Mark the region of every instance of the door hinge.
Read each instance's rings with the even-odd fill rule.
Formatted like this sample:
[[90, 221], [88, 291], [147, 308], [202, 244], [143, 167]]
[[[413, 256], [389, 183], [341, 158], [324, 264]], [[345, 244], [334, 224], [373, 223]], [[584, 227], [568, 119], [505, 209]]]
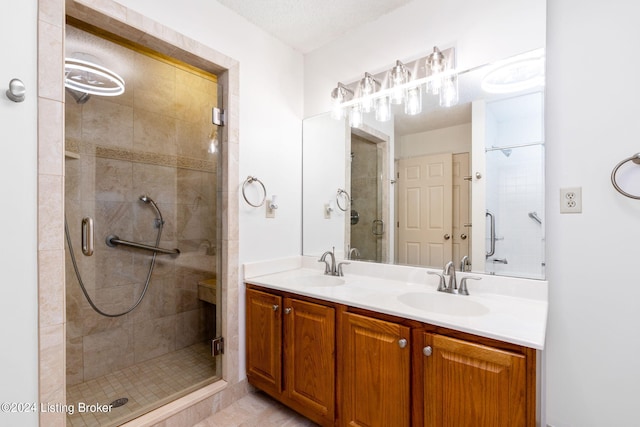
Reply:
[[212, 109], [212, 124], [219, 126], [224, 126], [225, 124], [225, 110], [215, 107], [213, 108]]
[[221, 354], [224, 354], [224, 338], [222, 337], [217, 337], [211, 340], [211, 355], [213, 356], [217, 356]]

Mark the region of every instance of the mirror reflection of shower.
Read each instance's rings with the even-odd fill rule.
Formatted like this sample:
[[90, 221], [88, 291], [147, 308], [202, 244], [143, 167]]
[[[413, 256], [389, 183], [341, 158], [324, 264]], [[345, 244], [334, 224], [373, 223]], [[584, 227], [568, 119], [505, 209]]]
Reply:
[[[535, 278], [544, 278], [544, 233], [543, 220], [539, 213], [544, 211], [544, 136], [542, 131], [543, 105], [543, 96], [540, 91], [487, 103], [487, 117], [485, 141], [487, 198], [485, 207], [487, 211], [485, 228], [486, 270], [491, 274]], [[517, 115], [512, 113], [518, 111]]]

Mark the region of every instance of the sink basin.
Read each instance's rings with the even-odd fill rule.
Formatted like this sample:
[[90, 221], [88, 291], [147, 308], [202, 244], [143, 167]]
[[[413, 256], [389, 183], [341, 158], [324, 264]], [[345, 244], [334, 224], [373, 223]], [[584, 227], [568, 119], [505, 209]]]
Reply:
[[337, 286], [345, 284], [345, 280], [340, 277], [335, 276], [321, 275], [308, 275], [306, 276], [302, 276], [290, 277], [283, 280], [286, 284], [290, 285], [294, 285], [310, 287], [326, 287]]
[[489, 309], [481, 303], [469, 300], [464, 296], [439, 293], [410, 292], [398, 296], [398, 300], [402, 303], [416, 309], [443, 314], [459, 316], [480, 316], [488, 313]]

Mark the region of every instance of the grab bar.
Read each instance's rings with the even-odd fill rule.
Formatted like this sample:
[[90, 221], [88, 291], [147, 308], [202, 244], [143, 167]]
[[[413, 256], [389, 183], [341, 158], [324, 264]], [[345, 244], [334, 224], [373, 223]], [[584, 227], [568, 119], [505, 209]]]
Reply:
[[530, 212], [529, 211], [528, 216], [536, 222], [541, 225], [542, 224], [542, 220], [541, 219], [538, 215], [537, 212], [533, 211], [535, 212]]
[[125, 240], [121, 240], [117, 235], [111, 235], [106, 238], [106, 244], [111, 247], [116, 247], [117, 245], [121, 245], [131, 247], [164, 254], [169, 254], [176, 255], [180, 254], [180, 250], [178, 248], [172, 249], [166, 249], [158, 247], [130, 241]]
[[490, 258], [489, 257], [494, 255], [495, 251], [495, 244], [496, 240], [495, 229], [495, 218], [493, 214], [488, 210], [486, 212], [486, 217], [490, 217], [490, 248], [489, 252], [486, 253], [486, 258]]

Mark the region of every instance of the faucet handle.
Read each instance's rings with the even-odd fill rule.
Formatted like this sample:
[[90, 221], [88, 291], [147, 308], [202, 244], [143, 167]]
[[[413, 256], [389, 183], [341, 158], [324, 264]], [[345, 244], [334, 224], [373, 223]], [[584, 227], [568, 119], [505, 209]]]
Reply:
[[324, 255], [316, 262], [323, 262], [325, 265], [325, 269], [324, 274], [326, 275], [330, 274], [330, 270], [331, 268], [329, 262], [325, 260], [325, 255]]
[[340, 276], [344, 276], [343, 271], [343, 265], [348, 265], [351, 263], [347, 262], [340, 262], [337, 267], [337, 275]]
[[481, 277], [473, 276], [466, 276], [461, 279], [460, 285], [458, 290], [458, 294], [463, 295], [469, 295], [469, 293], [467, 287], [467, 280], [479, 280], [483, 279]]
[[435, 272], [431, 271], [427, 271], [427, 274], [440, 276], [439, 277], [439, 284], [437, 290], [438, 291], [445, 291], [446, 289], [446, 284], [444, 276], [444, 274], [442, 273]]

